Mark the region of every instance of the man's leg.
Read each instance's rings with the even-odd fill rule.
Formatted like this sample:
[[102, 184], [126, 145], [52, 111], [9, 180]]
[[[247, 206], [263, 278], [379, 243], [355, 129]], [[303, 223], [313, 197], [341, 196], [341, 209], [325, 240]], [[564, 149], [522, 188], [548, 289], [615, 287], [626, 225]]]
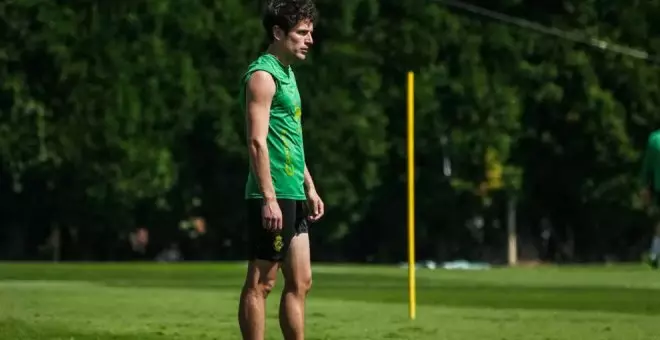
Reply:
[[265, 323], [266, 299], [274, 287], [279, 267], [279, 263], [263, 260], [254, 260], [249, 263], [246, 278], [241, 293], [239, 305], [239, 323], [242, 336], [244, 340], [263, 340], [265, 336]]
[[280, 326], [285, 340], [304, 340], [304, 334], [305, 306], [305, 301], [307, 294], [311, 287], [312, 277], [309, 242], [309, 236], [307, 232], [298, 234], [292, 238], [286, 258], [282, 267], [285, 283], [284, 289], [281, 297], [279, 315]]
[[[262, 221], [262, 212], [263, 202], [259, 199], [247, 200], [247, 220], [251, 250], [251, 260], [248, 266], [247, 273], [240, 297], [238, 318], [243, 340], [263, 340], [265, 335], [266, 299], [273, 288], [277, 277], [277, 273], [284, 256], [279, 246], [278, 235], [264, 229]], [[294, 205], [282, 202], [280, 207], [284, 218], [290, 221], [295, 214]]]

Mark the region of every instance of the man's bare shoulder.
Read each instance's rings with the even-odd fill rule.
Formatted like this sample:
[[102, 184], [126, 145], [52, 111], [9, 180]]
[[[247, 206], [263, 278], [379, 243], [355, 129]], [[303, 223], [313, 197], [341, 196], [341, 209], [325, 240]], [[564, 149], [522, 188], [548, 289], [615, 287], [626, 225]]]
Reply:
[[271, 74], [263, 70], [260, 70], [253, 72], [248, 81], [248, 92], [253, 96], [265, 96], [269, 95], [271, 96], [275, 93], [276, 89], [275, 82]]

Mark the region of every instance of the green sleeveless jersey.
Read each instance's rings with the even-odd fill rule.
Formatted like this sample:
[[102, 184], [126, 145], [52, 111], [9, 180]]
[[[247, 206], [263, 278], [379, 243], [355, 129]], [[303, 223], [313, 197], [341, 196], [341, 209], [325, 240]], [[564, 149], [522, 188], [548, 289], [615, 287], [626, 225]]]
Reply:
[[[271, 176], [277, 199], [289, 199], [302, 200], [306, 199], [304, 188], [304, 174], [305, 160], [301, 121], [301, 100], [293, 71], [290, 66], [286, 67], [282, 65], [276, 57], [271, 54], [265, 53], [250, 64], [241, 81], [240, 99], [242, 111], [246, 113], [246, 99], [245, 92], [247, 83], [253, 73], [260, 70], [268, 72], [274, 79], [276, 86], [276, 91], [273, 97], [271, 105], [267, 143], [269, 153]], [[263, 197], [256, 174], [251, 163], [244, 192], [246, 199]]]

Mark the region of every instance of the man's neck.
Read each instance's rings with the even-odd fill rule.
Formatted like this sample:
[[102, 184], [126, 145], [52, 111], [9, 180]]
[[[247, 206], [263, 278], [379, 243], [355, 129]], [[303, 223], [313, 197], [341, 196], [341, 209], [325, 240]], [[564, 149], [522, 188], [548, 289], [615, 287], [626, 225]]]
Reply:
[[284, 53], [273, 44], [270, 44], [266, 52], [276, 57], [279, 61], [284, 67], [288, 67], [292, 62], [289, 58], [285, 57], [285, 53]]

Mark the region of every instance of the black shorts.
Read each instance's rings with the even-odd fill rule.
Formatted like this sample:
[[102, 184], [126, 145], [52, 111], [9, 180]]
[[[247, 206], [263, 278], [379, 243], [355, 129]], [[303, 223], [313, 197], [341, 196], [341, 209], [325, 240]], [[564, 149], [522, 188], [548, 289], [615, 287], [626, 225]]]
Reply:
[[250, 246], [251, 259], [258, 259], [276, 262], [283, 261], [288, 249], [291, 240], [296, 234], [308, 233], [308, 223], [305, 205], [305, 201], [300, 200], [280, 199], [277, 200], [282, 214], [282, 230], [276, 233], [266, 230], [263, 225], [262, 216], [263, 199], [247, 199], [247, 223]]

